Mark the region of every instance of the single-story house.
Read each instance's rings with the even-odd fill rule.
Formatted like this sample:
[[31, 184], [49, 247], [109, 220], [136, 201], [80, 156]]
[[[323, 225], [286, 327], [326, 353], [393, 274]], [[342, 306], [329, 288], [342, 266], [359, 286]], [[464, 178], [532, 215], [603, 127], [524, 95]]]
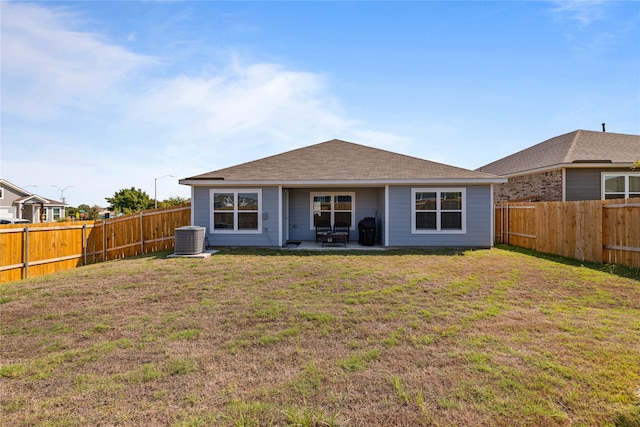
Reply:
[[5, 218], [16, 218], [27, 219], [33, 223], [46, 222], [52, 222], [65, 218], [65, 204], [61, 202], [45, 198], [29, 192], [18, 186], [11, 183], [4, 179], [0, 179], [0, 217]]
[[316, 238], [315, 227], [318, 221], [325, 220], [333, 226], [338, 222], [348, 224], [350, 241], [358, 241], [358, 223], [365, 218], [375, 218], [377, 243], [389, 247], [490, 247], [493, 243], [493, 185], [507, 181], [503, 178], [335, 139], [276, 155], [179, 180], [180, 184], [191, 186], [191, 225], [206, 227], [206, 236], [211, 246], [283, 246], [289, 241], [312, 241]]
[[640, 159], [640, 135], [634, 135], [578, 130], [573, 132], [555, 137], [481, 167], [476, 170], [508, 178], [508, 183], [494, 186], [494, 197], [496, 202], [505, 201], [565, 201], [592, 200], [640, 197], [640, 170], [632, 170], [633, 163]]

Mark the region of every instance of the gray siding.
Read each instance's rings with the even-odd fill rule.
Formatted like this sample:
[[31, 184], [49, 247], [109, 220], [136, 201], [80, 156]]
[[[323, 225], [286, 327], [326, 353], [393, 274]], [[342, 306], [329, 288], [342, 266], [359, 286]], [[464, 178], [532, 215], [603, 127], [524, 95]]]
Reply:
[[290, 209], [289, 226], [290, 224], [289, 236], [290, 240], [315, 240], [315, 230], [311, 228], [310, 212], [311, 206], [310, 194], [313, 193], [345, 191], [344, 192], [355, 192], [355, 219], [354, 230], [351, 230], [350, 235], [351, 241], [358, 241], [357, 222], [364, 217], [375, 217], [377, 212], [378, 218], [382, 218], [379, 208], [380, 205], [384, 206], [384, 191], [380, 192], [380, 188], [342, 188], [338, 189], [318, 188], [297, 188], [290, 190]]
[[[389, 194], [389, 241], [386, 246], [446, 247], [488, 247], [492, 245], [491, 228], [492, 230], [491, 186], [466, 186], [466, 234], [435, 233], [431, 234], [411, 234], [411, 192], [412, 186], [391, 186]], [[428, 186], [418, 186], [423, 189]], [[439, 185], [437, 188], [446, 188]]]
[[210, 228], [212, 208], [210, 198], [210, 190], [215, 187], [194, 187], [194, 192], [192, 204], [193, 216], [193, 225], [206, 227], [206, 234], [209, 240], [210, 245], [215, 246], [260, 246], [265, 247], [274, 246], [278, 246], [279, 238], [278, 232], [280, 228], [278, 222], [280, 208], [278, 202], [278, 195], [279, 191], [278, 187], [262, 187], [262, 229], [261, 233], [242, 234], [243, 233], [217, 234], [212, 234]]
[[[389, 212], [385, 212], [385, 190], [381, 187], [349, 188], [340, 188], [340, 191], [355, 192], [355, 223], [350, 235], [351, 242], [358, 242], [357, 222], [364, 217], [376, 217], [378, 221], [377, 240], [389, 246], [441, 247], [488, 247], [492, 245], [491, 226], [492, 209], [490, 205], [491, 189], [490, 185], [466, 186], [466, 234], [411, 234], [411, 186], [389, 186]], [[278, 187], [262, 187], [262, 232], [254, 234], [212, 234], [210, 229], [211, 215], [210, 187], [194, 187], [192, 204], [193, 225], [206, 227], [209, 243], [213, 246], [277, 246], [279, 242], [278, 234], [282, 228], [278, 221], [280, 211]], [[294, 188], [289, 190], [289, 240], [315, 240], [315, 232], [310, 225], [310, 194], [324, 191], [335, 192], [337, 189], [307, 188]], [[384, 242], [384, 216], [389, 214], [389, 242]]]
[[3, 187], [3, 197], [0, 201], [0, 206], [7, 207], [8, 207], [12, 206], [14, 201], [22, 197], [24, 197], [24, 194], [19, 194], [9, 188]]
[[602, 172], [630, 172], [629, 168], [601, 169], [575, 169], [571, 168], [566, 170], [566, 201], [593, 200], [599, 200], [602, 198], [601, 193], [601, 176]]

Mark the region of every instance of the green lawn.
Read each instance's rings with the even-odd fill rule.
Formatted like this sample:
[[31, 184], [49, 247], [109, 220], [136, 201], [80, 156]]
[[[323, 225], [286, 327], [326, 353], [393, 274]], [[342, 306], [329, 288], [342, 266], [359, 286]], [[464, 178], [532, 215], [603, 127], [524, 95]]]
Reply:
[[396, 251], [311, 253], [271, 250], [224, 250], [208, 259], [166, 259], [167, 253], [104, 263], [0, 286], [1, 346], [0, 384], [1, 426], [127, 425], [214, 426], [640, 426], [640, 271], [587, 264], [506, 248], [459, 252]]

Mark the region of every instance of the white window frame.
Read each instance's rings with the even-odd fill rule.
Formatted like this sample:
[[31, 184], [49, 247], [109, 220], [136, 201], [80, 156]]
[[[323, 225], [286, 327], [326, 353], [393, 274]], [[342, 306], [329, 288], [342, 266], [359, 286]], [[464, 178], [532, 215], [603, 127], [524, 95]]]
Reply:
[[[262, 234], [262, 218], [263, 214], [262, 197], [262, 189], [250, 188], [215, 188], [210, 190], [210, 196], [209, 205], [211, 210], [210, 219], [210, 234]], [[238, 218], [238, 214], [241, 212], [248, 213], [257, 211], [240, 211], [238, 208], [238, 193], [257, 193], [258, 197], [258, 211], [257, 209], [258, 225], [257, 230], [239, 230], [238, 227], [239, 223]], [[215, 229], [215, 220], [214, 197], [215, 193], [234, 193], [234, 210], [220, 211], [218, 212], [233, 213], [234, 215], [234, 229]]]
[[[411, 188], [411, 234], [466, 234], [466, 216], [466, 203], [467, 199], [466, 192], [466, 188], [433, 188], [425, 187], [421, 188]], [[436, 193], [436, 223], [436, 229], [434, 230], [416, 229], [416, 215], [418, 211], [416, 209], [416, 194], [421, 192]], [[444, 212], [457, 212], [457, 210], [453, 211], [441, 210], [441, 193], [460, 192], [462, 197], [461, 216], [461, 229], [441, 229], [441, 214]]]
[[605, 200], [605, 196], [607, 195], [605, 187], [605, 182], [607, 177], [624, 177], [624, 183], [625, 187], [623, 193], [607, 193], [610, 194], [621, 194], [621, 198], [630, 198], [630, 188], [629, 177], [631, 176], [640, 177], [640, 172], [601, 172], [601, 200]]
[[[56, 207], [52, 208], [52, 219], [53, 221], [57, 221], [61, 219], [62, 217], [62, 208], [61, 208]], [[57, 210], [57, 215], [56, 213]]]
[[350, 230], [355, 230], [355, 220], [356, 198], [356, 192], [328, 191], [324, 192], [320, 191], [321, 192], [310, 192], [310, 230], [315, 230], [314, 221], [314, 197], [319, 196], [331, 196], [331, 203], [330, 218], [332, 228], [335, 223], [335, 218], [334, 216], [335, 212], [348, 212], [343, 210], [335, 210], [335, 196], [351, 196], [351, 225]]

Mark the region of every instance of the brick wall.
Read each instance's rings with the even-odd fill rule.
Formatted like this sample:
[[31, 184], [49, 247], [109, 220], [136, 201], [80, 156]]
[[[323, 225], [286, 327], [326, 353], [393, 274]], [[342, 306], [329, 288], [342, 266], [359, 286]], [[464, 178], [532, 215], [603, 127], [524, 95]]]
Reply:
[[498, 184], [494, 186], [494, 202], [507, 201], [562, 201], [562, 169], [557, 170], [548, 171], [535, 174], [508, 178], [508, 182], [504, 184]]

